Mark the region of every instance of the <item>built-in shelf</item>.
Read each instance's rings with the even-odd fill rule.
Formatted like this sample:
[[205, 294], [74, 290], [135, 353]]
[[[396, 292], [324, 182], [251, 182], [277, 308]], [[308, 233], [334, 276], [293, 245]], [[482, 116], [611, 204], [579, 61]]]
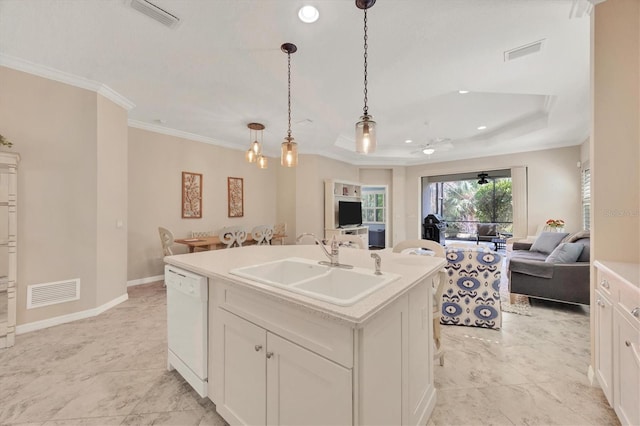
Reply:
[[368, 226], [360, 226], [341, 228], [338, 225], [338, 211], [339, 201], [361, 201], [362, 188], [360, 183], [344, 181], [332, 179], [326, 179], [325, 184], [325, 239], [330, 239], [335, 235], [356, 235], [362, 239], [365, 247], [368, 247]]

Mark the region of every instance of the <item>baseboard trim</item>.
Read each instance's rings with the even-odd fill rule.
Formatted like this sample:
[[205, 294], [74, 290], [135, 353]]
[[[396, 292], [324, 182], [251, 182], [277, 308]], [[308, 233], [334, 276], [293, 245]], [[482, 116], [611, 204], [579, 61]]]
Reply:
[[96, 316], [117, 305], [129, 299], [126, 293], [100, 306], [91, 309], [51, 318], [45, 320], [37, 321], [16, 326], [16, 333], [18, 335], [67, 323]]
[[164, 275], [159, 275], [155, 276], [149, 277], [128, 281], [127, 283], [127, 287], [141, 285], [164, 280]]
[[589, 365], [587, 373], [587, 377], [589, 382], [591, 386], [595, 387], [599, 387], [599, 384], [595, 376], [595, 372], [592, 365]]

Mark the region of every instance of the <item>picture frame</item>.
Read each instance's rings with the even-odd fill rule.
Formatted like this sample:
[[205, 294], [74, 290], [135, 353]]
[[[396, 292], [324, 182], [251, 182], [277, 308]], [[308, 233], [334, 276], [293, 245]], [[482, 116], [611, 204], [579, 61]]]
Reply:
[[243, 195], [243, 178], [235, 177], [228, 177], [228, 217], [243, 217], [244, 212]]
[[186, 172], [182, 171], [182, 218], [202, 218], [202, 185], [203, 183], [202, 174], [198, 173]]

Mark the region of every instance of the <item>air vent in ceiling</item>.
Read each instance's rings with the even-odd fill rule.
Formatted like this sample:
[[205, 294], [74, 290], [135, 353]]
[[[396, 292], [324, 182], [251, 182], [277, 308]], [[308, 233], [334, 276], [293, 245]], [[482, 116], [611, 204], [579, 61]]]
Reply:
[[154, 4], [146, 0], [130, 0], [130, 6], [134, 9], [142, 13], [168, 27], [173, 28], [177, 26], [180, 21], [179, 18]]
[[509, 61], [526, 56], [531, 54], [536, 53], [541, 51], [545, 42], [545, 38], [532, 43], [509, 50], [504, 52], [504, 58], [505, 62]]

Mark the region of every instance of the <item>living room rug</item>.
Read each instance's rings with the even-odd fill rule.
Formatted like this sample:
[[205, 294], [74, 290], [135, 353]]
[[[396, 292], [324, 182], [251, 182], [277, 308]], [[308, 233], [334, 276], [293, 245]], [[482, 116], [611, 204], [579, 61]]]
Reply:
[[532, 316], [531, 305], [527, 296], [521, 295], [513, 295], [513, 299], [509, 292], [509, 287], [508, 276], [506, 268], [506, 258], [503, 259], [501, 274], [500, 289], [501, 308], [503, 312], [515, 313], [516, 314], [528, 316]]

